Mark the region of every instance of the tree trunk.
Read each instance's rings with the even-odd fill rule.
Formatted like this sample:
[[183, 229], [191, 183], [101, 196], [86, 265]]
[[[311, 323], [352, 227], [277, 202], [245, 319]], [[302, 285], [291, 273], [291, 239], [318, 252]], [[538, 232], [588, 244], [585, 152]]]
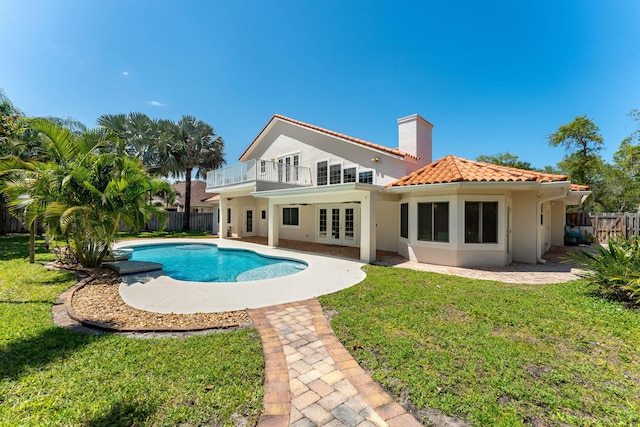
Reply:
[[187, 231], [190, 230], [190, 208], [191, 186], [191, 180], [192, 168], [186, 168], [185, 191], [184, 209], [183, 222], [183, 231]]
[[31, 264], [35, 263], [35, 232], [36, 226], [34, 220], [30, 226], [30, 230], [29, 251], [29, 259]]

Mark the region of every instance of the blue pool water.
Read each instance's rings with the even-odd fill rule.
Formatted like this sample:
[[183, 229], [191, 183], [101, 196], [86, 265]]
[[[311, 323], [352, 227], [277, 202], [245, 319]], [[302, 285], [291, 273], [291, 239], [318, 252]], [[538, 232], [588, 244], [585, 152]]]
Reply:
[[214, 244], [190, 244], [160, 244], [141, 246], [130, 246], [134, 250], [130, 260], [157, 262], [163, 264], [163, 270], [165, 274], [177, 280], [204, 282], [233, 282], [257, 280], [284, 276], [296, 273], [307, 267], [306, 263], [284, 259], [264, 256], [251, 251], [234, 249], [220, 249]]

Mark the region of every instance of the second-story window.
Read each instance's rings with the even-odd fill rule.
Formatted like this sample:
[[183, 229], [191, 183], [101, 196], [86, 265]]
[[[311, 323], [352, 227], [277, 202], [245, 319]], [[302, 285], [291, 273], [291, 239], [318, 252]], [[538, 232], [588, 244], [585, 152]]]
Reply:
[[358, 180], [360, 183], [373, 184], [373, 171], [364, 171], [359, 173], [359, 178]]
[[266, 172], [266, 161], [264, 160], [260, 160], [260, 172], [261, 174], [265, 174]]
[[328, 163], [327, 161], [317, 162], [317, 185], [319, 186], [328, 184]]
[[345, 168], [343, 171], [343, 183], [349, 183], [356, 182], [356, 169], [355, 167], [351, 167], [349, 168]]
[[329, 178], [329, 183], [332, 184], [340, 184], [341, 182], [341, 166], [340, 164], [330, 165]]

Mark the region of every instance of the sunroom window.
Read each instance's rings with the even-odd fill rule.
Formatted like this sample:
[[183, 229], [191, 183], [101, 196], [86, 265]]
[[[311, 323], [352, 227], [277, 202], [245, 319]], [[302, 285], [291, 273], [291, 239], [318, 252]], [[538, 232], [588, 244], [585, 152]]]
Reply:
[[498, 243], [498, 202], [489, 202], [485, 201], [479, 202], [465, 201], [465, 243]]
[[428, 203], [418, 203], [418, 240], [424, 241], [445, 242], [449, 242], [449, 202], [430, 202]]

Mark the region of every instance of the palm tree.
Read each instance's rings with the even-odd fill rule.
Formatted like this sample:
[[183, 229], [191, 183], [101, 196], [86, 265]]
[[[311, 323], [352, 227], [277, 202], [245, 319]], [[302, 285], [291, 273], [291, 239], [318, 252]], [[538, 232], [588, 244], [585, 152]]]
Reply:
[[158, 148], [163, 137], [158, 120], [152, 119], [143, 113], [134, 112], [127, 114], [105, 114], [98, 118], [98, 125], [114, 133], [118, 138], [118, 144], [114, 147], [118, 153], [126, 153], [139, 159], [148, 171], [153, 174], [158, 174], [160, 161]]
[[224, 164], [223, 152], [224, 142], [222, 137], [218, 136], [212, 126], [192, 116], [183, 116], [178, 122], [166, 121], [161, 121], [160, 126], [166, 137], [160, 140], [159, 153], [162, 160], [159, 169], [164, 174], [176, 177], [185, 177], [185, 193], [184, 197], [185, 203], [183, 221], [183, 230], [190, 230], [190, 211], [191, 181], [194, 168], [196, 172], [195, 177], [200, 178], [206, 176], [206, 172], [217, 168]]
[[45, 120], [35, 120], [32, 125], [48, 148], [52, 160], [45, 162], [25, 162], [15, 157], [6, 157], [0, 160], [0, 176], [2, 183], [1, 189], [8, 195], [10, 208], [14, 215], [24, 218], [26, 224], [32, 224], [38, 218], [44, 221], [49, 237], [66, 239], [71, 251], [83, 266], [97, 266], [110, 252], [120, 223], [134, 229], [141, 229], [152, 214], [157, 216], [161, 221], [167, 219], [164, 210], [146, 202], [148, 193], [170, 191], [169, 185], [164, 181], [150, 177], [139, 160], [112, 152], [113, 135], [102, 130], [87, 131], [78, 136], [58, 124]]

